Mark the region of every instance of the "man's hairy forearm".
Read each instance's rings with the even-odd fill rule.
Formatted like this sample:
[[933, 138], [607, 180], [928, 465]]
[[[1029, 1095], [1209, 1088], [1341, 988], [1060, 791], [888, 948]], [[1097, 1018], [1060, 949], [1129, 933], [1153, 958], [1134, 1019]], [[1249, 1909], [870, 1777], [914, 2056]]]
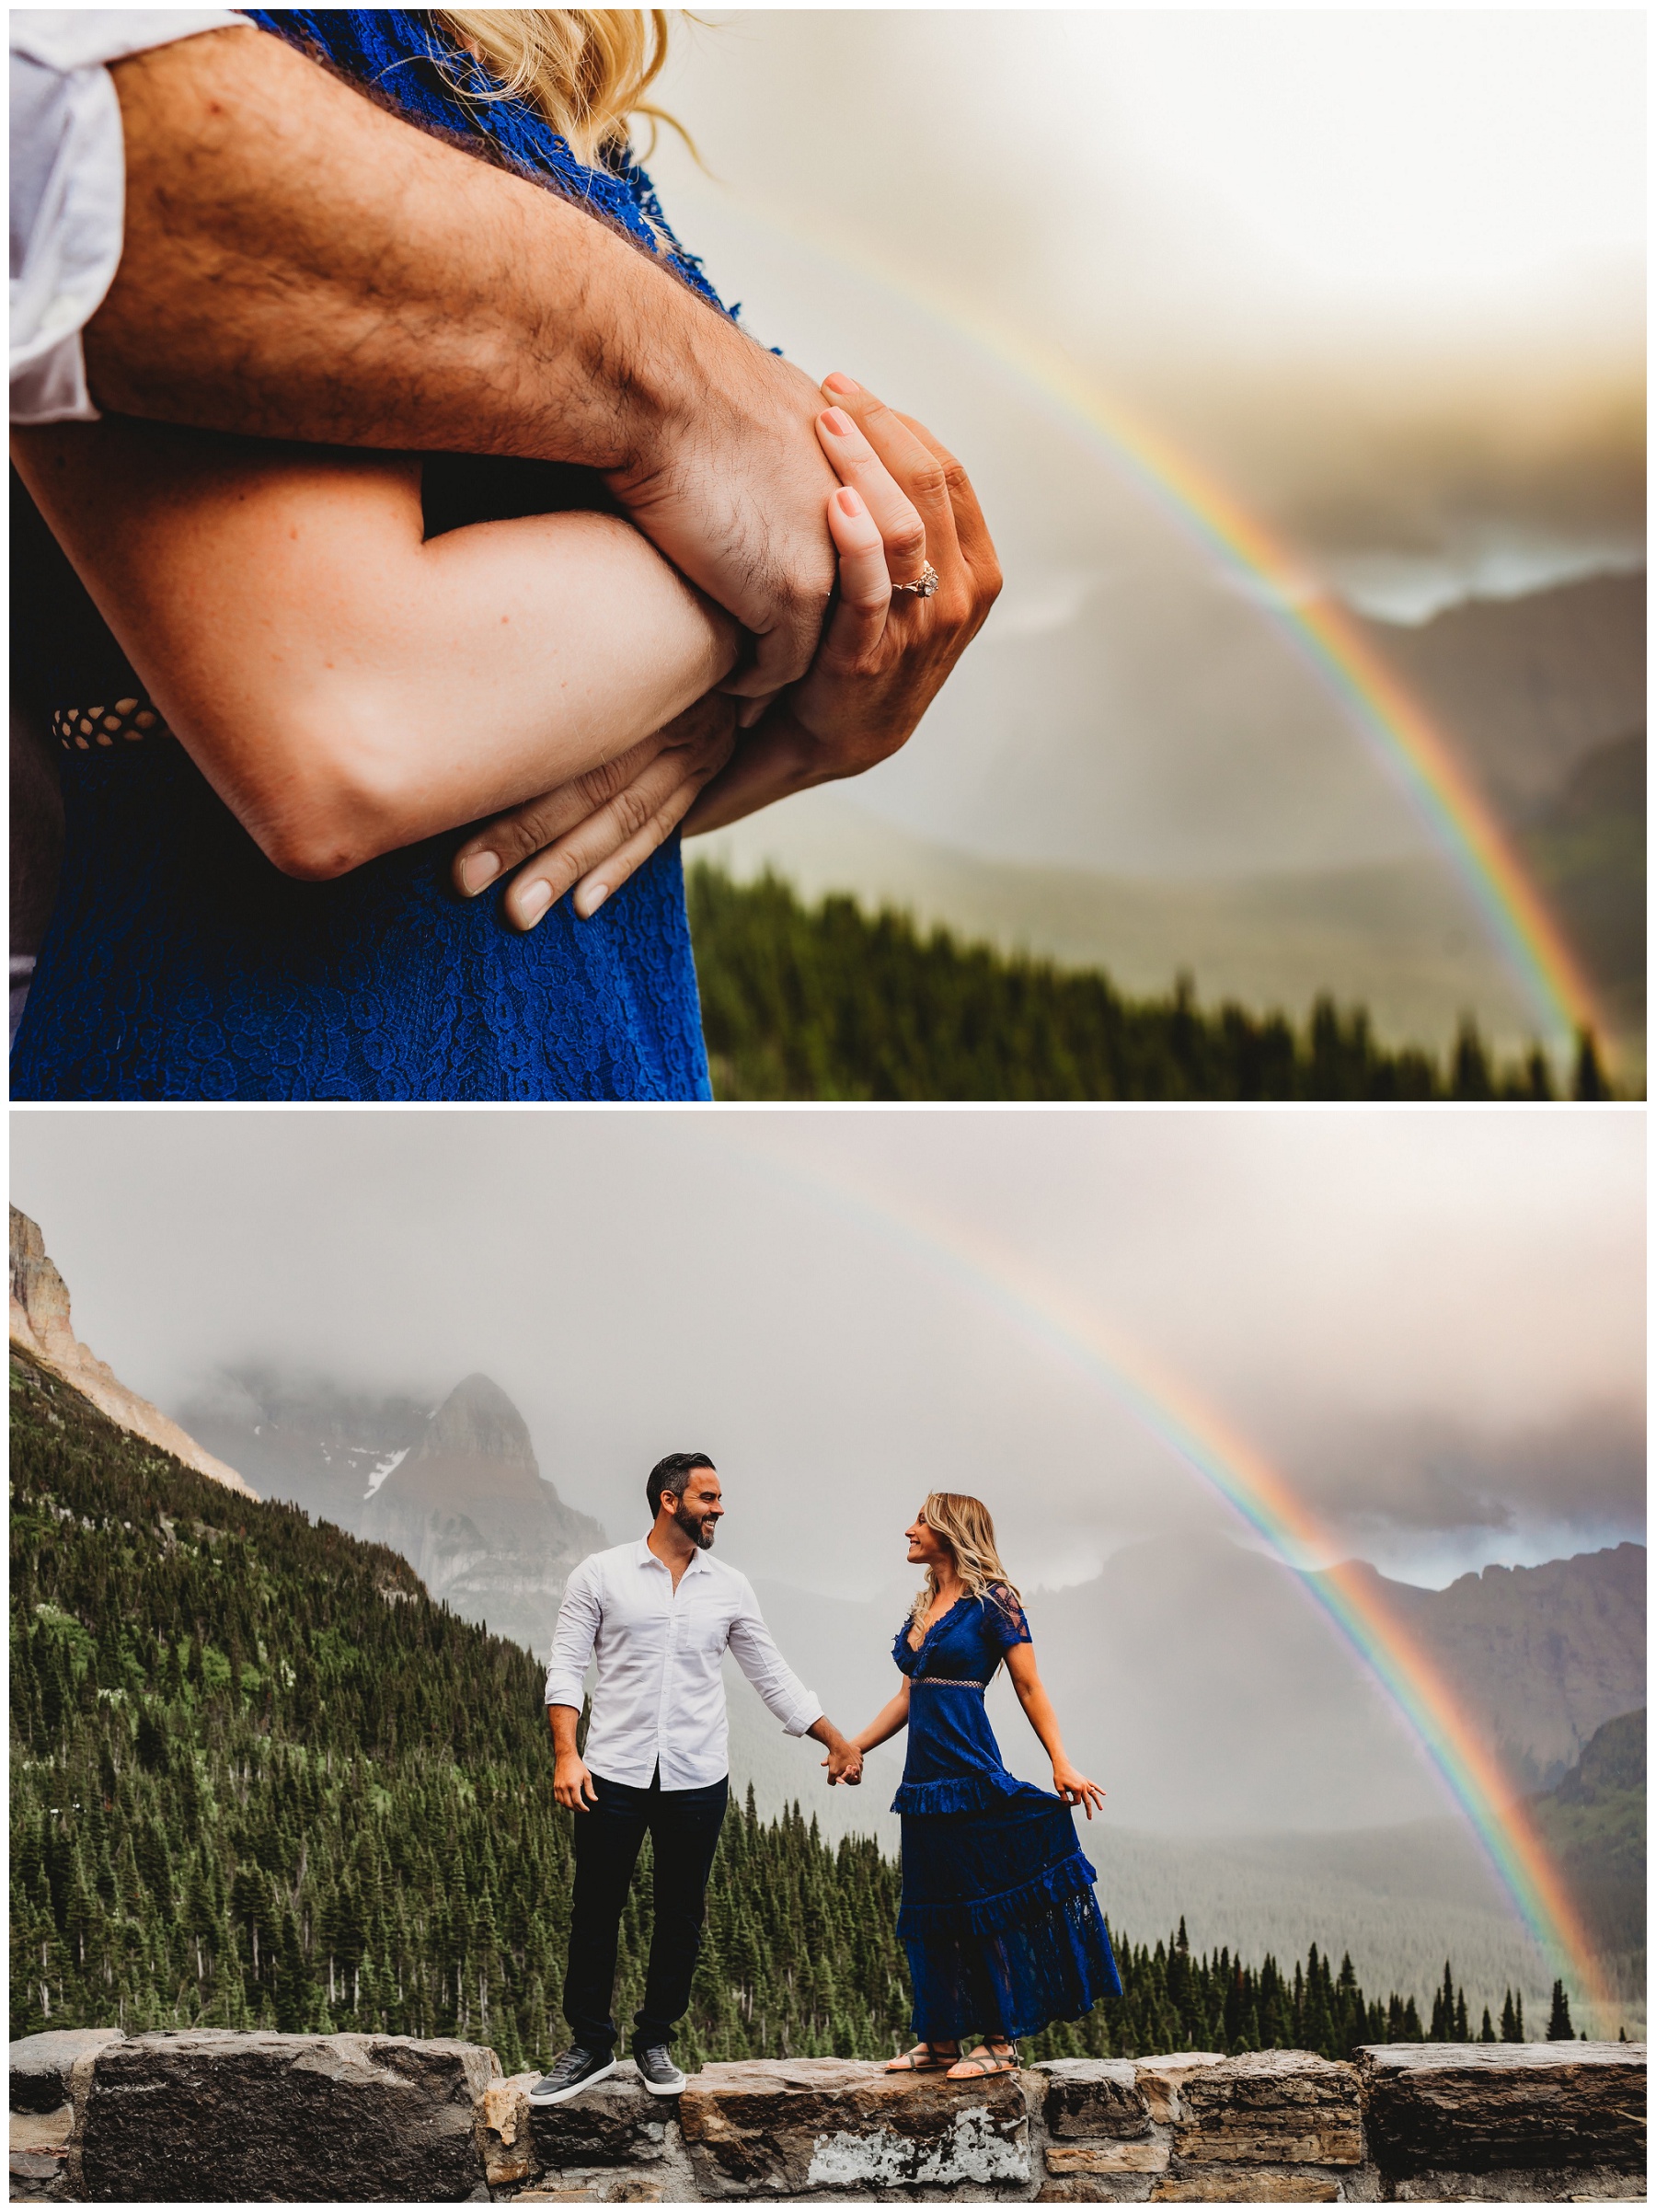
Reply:
[[393, 118], [275, 38], [251, 28], [203, 35], [133, 56], [114, 67], [127, 140], [127, 234], [117, 281], [85, 336], [91, 388], [101, 406], [134, 415], [257, 434], [372, 446], [496, 452], [565, 460], [604, 470], [649, 469], [653, 442], [707, 384], [718, 389], [718, 353], [752, 345], [670, 275], [580, 209]]

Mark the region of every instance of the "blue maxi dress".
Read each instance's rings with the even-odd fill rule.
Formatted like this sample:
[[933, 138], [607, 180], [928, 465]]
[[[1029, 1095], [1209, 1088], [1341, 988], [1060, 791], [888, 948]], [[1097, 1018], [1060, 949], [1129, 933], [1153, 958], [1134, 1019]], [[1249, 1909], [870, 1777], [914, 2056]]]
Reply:
[[944, 2042], [976, 2035], [1030, 2036], [1052, 2022], [1075, 2019], [1122, 1987], [1092, 1886], [1097, 1873], [1081, 1851], [1072, 1812], [1060, 1797], [1014, 1778], [1005, 1768], [984, 1706], [986, 1687], [1009, 1649], [1031, 1640], [1024, 1610], [1003, 1586], [983, 1598], [963, 1597], [936, 1621], [915, 1651], [909, 1646], [910, 1621], [897, 1632], [892, 1656], [911, 1685], [906, 1768], [892, 1808], [902, 1815], [903, 1888], [898, 1930], [908, 1957], [914, 1997], [914, 2029], [917, 2040]]
[[[271, 866], [164, 725], [137, 675], [13, 477], [14, 672], [24, 659], [58, 753], [65, 805], [65, 848], [59, 894], [12, 1053], [12, 1096], [27, 1100], [697, 1100], [711, 1096], [676, 835], [585, 922], [565, 898], [528, 934], [505, 924], [499, 886], [468, 902], [449, 889], [449, 865], [466, 828], [391, 853], [328, 883], [295, 882]], [[417, 12], [386, 10], [245, 12], [257, 26], [282, 37], [406, 120], [569, 199], [642, 246], [661, 236], [663, 260], [718, 308], [698, 264], [672, 240], [648, 178], [637, 166], [588, 169], [531, 105], [485, 97], [489, 82]], [[489, 518], [604, 502], [596, 478], [533, 463], [434, 455], [426, 472], [427, 532]]]

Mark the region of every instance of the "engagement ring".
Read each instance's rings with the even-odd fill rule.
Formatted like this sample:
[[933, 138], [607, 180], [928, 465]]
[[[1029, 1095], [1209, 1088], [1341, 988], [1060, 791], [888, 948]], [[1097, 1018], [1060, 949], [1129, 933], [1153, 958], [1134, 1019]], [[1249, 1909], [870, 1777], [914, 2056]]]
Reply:
[[937, 570], [928, 561], [925, 565], [922, 575], [918, 580], [892, 586], [892, 595], [910, 594], [921, 599], [927, 599], [938, 590], [940, 579]]

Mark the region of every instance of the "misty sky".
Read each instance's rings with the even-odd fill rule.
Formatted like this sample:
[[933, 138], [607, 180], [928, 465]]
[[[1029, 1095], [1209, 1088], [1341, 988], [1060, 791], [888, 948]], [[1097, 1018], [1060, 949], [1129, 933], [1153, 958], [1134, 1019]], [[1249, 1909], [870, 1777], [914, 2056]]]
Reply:
[[[1049, 387], [1052, 365], [1133, 409], [1284, 538], [1305, 580], [1328, 582], [1370, 615], [1416, 622], [1472, 592], [1509, 594], [1643, 558], [1644, 22], [1636, 11], [798, 10], [723, 12], [702, 25], [676, 20], [661, 99], [695, 133], [705, 170], [666, 132], [650, 160], [669, 216], [753, 332], [818, 375], [841, 366], [929, 424], [967, 463], [995, 537], [1006, 586], [986, 626], [907, 747], [849, 789], [849, 802], [909, 835], [993, 860], [1078, 867], [1118, 877], [1202, 880], [1442, 859], [1397, 781], [1208, 544]], [[741, 856], [788, 867], [812, 827], [810, 801], [743, 825]], [[1506, 1034], [1489, 993], [1478, 1013]]]
[[[756, 328], [822, 373], [838, 352], [914, 374], [904, 402], [923, 416], [967, 338], [916, 320], [927, 311], [1064, 358], [1160, 417], [1323, 553], [1450, 551], [1475, 573], [1479, 531], [1504, 516], [1509, 534], [1639, 542], [1641, 473], [1606, 467], [1606, 444], [1637, 455], [1644, 318], [1644, 23], [1637, 11], [1033, 10], [742, 11], [676, 28], [663, 99], [694, 132], [709, 177], [666, 136], [653, 160], [670, 208]], [[819, 289], [839, 268], [862, 279], [860, 304], [838, 300], [824, 328]]]
[[916, 1219], [1078, 1307], [1180, 1379], [1283, 1469], [1331, 1527], [1333, 1546], [1424, 1583], [1491, 1561], [1531, 1562], [1643, 1534], [1643, 1117], [1639, 1112], [13, 1112], [13, 1191], [70, 1283], [77, 1333], [130, 1384], [175, 1411], [217, 1365], [252, 1360], [435, 1400], [474, 1368], [494, 1377], [527, 1417], [544, 1475], [619, 1538], [640, 1521], [643, 1472], [666, 1449], [709, 1450], [730, 1492], [730, 1551], [753, 1573], [846, 1596], [869, 1596], [903, 1573], [901, 1530], [929, 1487], [965, 1488], [989, 1499], [1026, 1585], [1077, 1581], [1122, 1544], [1152, 1534], [1234, 1532], [1230, 1512], [1062, 1350], [903, 1222]]

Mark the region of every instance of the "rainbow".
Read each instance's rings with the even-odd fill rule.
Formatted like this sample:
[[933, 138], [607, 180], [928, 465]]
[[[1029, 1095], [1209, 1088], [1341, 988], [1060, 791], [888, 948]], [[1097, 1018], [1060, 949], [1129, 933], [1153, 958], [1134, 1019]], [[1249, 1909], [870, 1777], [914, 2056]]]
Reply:
[[1368, 743], [1452, 866], [1554, 1050], [1568, 1053], [1580, 1031], [1590, 1031], [1609, 1061], [1616, 1040], [1582, 968], [1505, 834], [1431, 717], [1386, 666], [1361, 625], [1326, 588], [1309, 580], [1305, 564], [1243, 507], [1210, 470], [1062, 359], [975, 314], [919, 290], [909, 272], [888, 271], [865, 254], [853, 263], [814, 232], [742, 207], [742, 220], [814, 252], [926, 316], [1041, 392], [1220, 567], [1230, 573]]
[[1477, 908], [1554, 1043], [1569, 1045], [1578, 1031], [1590, 1031], [1608, 1046], [1610, 1033], [1583, 970], [1491, 812], [1428, 713], [1386, 665], [1361, 626], [1331, 593], [1306, 582], [1304, 565], [1207, 470], [1121, 406], [1053, 365], [1041, 378], [1050, 392], [1089, 426], [1210, 555], [1245, 580], [1260, 609], [1370, 742], [1462, 879]]
[[986, 1238], [930, 1219], [914, 1204], [860, 1191], [844, 1170], [832, 1175], [765, 1158], [764, 1163], [967, 1289], [1043, 1347], [1055, 1350], [1128, 1410], [1137, 1423], [1213, 1491], [1292, 1572], [1403, 1717], [1442, 1780], [1523, 1922], [1573, 1994], [1586, 1997], [1603, 2022], [1617, 2006], [1560, 1871], [1468, 1715], [1425, 1651], [1391, 1612], [1368, 1573], [1339, 1557], [1337, 1545], [1276, 1468], [1202, 1400], [1191, 1384], [1170, 1375], [1072, 1296], [1040, 1278]]

